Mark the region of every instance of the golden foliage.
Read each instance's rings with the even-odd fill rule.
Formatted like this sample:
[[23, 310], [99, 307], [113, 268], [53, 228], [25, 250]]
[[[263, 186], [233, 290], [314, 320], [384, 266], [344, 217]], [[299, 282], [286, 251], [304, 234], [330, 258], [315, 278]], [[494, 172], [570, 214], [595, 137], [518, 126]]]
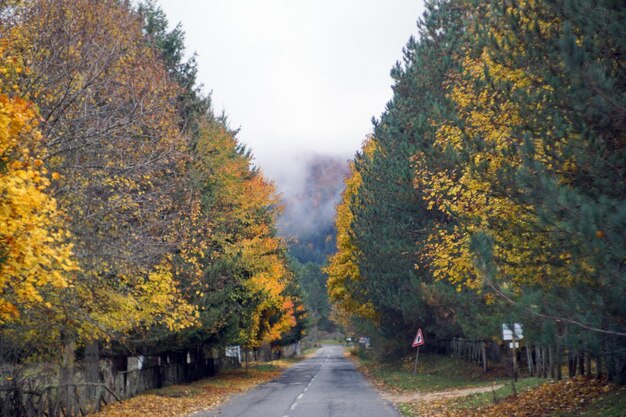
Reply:
[[[0, 21], [0, 158], [0, 272], [0, 322], [17, 317], [19, 307], [37, 303], [47, 309], [45, 313], [29, 309], [18, 326], [3, 330], [3, 337], [10, 335], [18, 345], [25, 341], [52, 346], [62, 338], [78, 345], [92, 339], [120, 340], [139, 331], [174, 332], [199, 324], [199, 310], [205, 310], [205, 293], [227, 290], [246, 292], [255, 309], [246, 337], [251, 345], [272, 341], [295, 325], [293, 301], [285, 293], [291, 278], [284, 255], [284, 242], [275, 236], [274, 224], [279, 208], [274, 187], [255, 169], [230, 130], [207, 115], [197, 139], [182, 132], [178, 105], [182, 88], [167, 71], [159, 52], [142, 31], [142, 17], [127, 3], [110, 0], [37, 0], [12, 4], [8, 18]], [[236, 272], [216, 280], [244, 280], [243, 289], [231, 282], [211, 285], [203, 279], [207, 267], [220, 261], [230, 264]], [[242, 295], [227, 294], [235, 304]]]
[[42, 126], [52, 157], [46, 159], [45, 164], [61, 174], [53, 191], [68, 216], [77, 258], [83, 271], [77, 278], [75, 304], [65, 314], [67, 320], [73, 319], [81, 338], [105, 338], [158, 324], [177, 329], [195, 324], [195, 309], [181, 297], [177, 281], [171, 271], [171, 255], [177, 251], [179, 244], [178, 222], [170, 220], [188, 209], [184, 179], [186, 141], [179, 132], [175, 100], [179, 88], [170, 81], [156, 51], [151, 48], [142, 34], [141, 21], [126, 5], [112, 1], [55, 1], [39, 0], [19, 6], [15, 13], [19, 22], [10, 33], [14, 47], [31, 66], [32, 75], [28, 78], [28, 93], [40, 108], [44, 122]]
[[[523, 147], [525, 138], [519, 135], [520, 127], [530, 124], [527, 114], [540, 113], [543, 102], [534, 103], [534, 109], [522, 108], [509, 97], [517, 94], [550, 89], [536, 76], [526, 72], [513, 62], [495, 62], [488, 45], [477, 50], [470, 48], [458, 53], [463, 66], [462, 72], [449, 74], [447, 86], [448, 97], [454, 102], [456, 115], [461, 121], [447, 122], [432, 121], [437, 125], [437, 136], [434, 145], [442, 154], [451, 151], [463, 156], [463, 162], [451, 168], [435, 170], [422, 155], [415, 155], [415, 187], [422, 190], [429, 208], [447, 214], [449, 222], [439, 223], [429, 238], [424, 256], [430, 261], [436, 279], [446, 279], [457, 285], [479, 290], [484, 285], [485, 273], [475, 262], [477, 255], [470, 247], [474, 235], [485, 232], [493, 241], [493, 254], [499, 265], [498, 276], [509, 278], [514, 287], [527, 283], [549, 286], [571, 284], [572, 278], [565, 267], [557, 268], [551, 265], [568, 265], [569, 253], [556, 254], [546, 249], [550, 243], [548, 232], [539, 226], [539, 220], [534, 207], [520, 202], [517, 190], [511, 188], [517, 171], [522, 167], [522, 157], [518, 150]], [[514, 55], [518, 48], [504, 43], [506, 34], [493, 27], [490, 35], [502, 41], [501, 48], [509, 48]], [[547, 152], [539, 140], [535, 140], [538, 158], [543, 160]], [[541, 22], [540, 27], [549, 27], [549, 22]]]
[[[328, 264], [322, 271], [328, 275], [327, 287], [330, 300], [334, 308], [334, 317], [347, 326], [350, 317], [357, 316], [372, 319], [376, 319], [376, 313], [372, 304], [358, 299], [357, 295], [351, 289], [351, 285], [360, 279], [360, 272], [357, 262], [358, 250], [352, 236], [352, 226], [354, 215], [351, 209], [353, 197], [357, 194], [362, 183], [361, 175], [356, 169], [354, 163], [350, 163], [350, 174], [345, 181], [345, 187], [340, 204], [337, 207], [336, 225], [337, 229], [337, 249], [335, 254], [329, 257]], [[365, 153], [371, 156], [376, 146], [374, 138], [368, 138], [363, 147]]]
[[55, 288], [59, 291], [69, 286], [72, 281], [69, 273], [77, 269], [72, 256], [72, 245], [66, 242], [70, 233], [63, 229], [62, 213], [57, 206], [57, 201], [47, 193], [50, 180], [42, 162], [45, 155], [41, 134], [37, 127], [37, 114], [33, 104], [19, 97], [19, 91], [11, 82], [11, 78], [25, 71], [9, 53], [6, 39], [0, 39], [0, 323], [17, 319], [22, 309], [37, 305], [41, 308], [50, 308], [50, 301], [45, 292]]

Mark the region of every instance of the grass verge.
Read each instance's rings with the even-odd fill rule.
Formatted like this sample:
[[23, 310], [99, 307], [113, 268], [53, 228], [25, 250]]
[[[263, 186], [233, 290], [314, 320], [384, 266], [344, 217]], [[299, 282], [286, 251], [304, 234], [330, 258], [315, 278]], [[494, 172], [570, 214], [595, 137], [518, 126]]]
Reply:
[[435, 417], [505, 417], [509, 416], [524, 417], [548, 416], [555, 417], [591, 416], [598, 417], [624, 417], [626, 409], [615, 406], [617, 397], [625, 395], [624, 388], [592, 378], [578, 377], [569, 380], [557, 381], [546, 381], [515, 396], [506, 397], [496, 404], [484, 405], [477, 405], [461, 404], [450, 401], [439, 404], [410, 404], [406, 416]]
[[483, 375], [482, 368], [458, 359], [432, 354], [421, 355], [416, 372], [413, 376], [414, 361], [410, 358], [393, 364], [381, 364], [366, 358], [360, 359], [360, 368], [380, 389], [394, 392], [406, 392], [413, 391], [428, 392], [471, 387], [490, 385], [491, 380]]

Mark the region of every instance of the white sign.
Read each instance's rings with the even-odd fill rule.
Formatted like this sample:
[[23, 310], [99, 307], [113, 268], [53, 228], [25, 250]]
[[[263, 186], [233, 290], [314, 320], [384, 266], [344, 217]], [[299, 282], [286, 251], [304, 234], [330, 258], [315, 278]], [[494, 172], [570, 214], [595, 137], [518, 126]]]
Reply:
[[514, 323], [512, 330], [509, 324], [502, 324], [502, 328], [503, 340], [507, 341], [508, 340], [513, 340], [513, 336], [517, 340], [523, 339], [522, 325], [518, 323]]
[[230, 346], [226, 346], [225, 351], [225, 356], [228, 357], [234, 357], [238, 358], [239, 361], [241, 361], [241, 347], [238, 345], [232, 345]]
[[515, 344], [514, 344], [511, 342], [509, 342], [509, 348], [511, 348], [511, 349], [515, 347], [515, 348], [519, 348], [519, 342], [515, 342]]

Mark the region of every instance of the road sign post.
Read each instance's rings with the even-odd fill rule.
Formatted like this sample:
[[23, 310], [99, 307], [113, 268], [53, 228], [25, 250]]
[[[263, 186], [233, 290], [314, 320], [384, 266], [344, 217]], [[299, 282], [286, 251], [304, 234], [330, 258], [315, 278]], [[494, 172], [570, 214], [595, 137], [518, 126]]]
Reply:
[[517, 394], [515, 383], [517, 380], [517, 353], [516, 348], [519, 346], [518, 341], [523, 339], [523, 334], [522, 325], [518, 323], [513, 323], [513, 325], [506, 324], [502, 324], [503, 336], [504, 341], [510, 340], [511, 342], [509, 345], [512, 350], [512, 363], [513, 367], [512, 384], [512, 390], [514, 395], [518, 395]]
[[412, 344], [412, 347], [417, 347], [416, 355], [413, 374], [414, 376], [416, 373], [419, 354], [419, 346], [423, 345], [424, 344], [424, 340], [421, 328], [419, 328], [416, 336]]

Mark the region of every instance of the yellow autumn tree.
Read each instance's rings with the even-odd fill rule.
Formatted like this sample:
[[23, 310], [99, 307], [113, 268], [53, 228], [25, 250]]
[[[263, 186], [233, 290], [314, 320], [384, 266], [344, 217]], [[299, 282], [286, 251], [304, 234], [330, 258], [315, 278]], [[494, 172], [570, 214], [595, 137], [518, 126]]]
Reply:
[[294, 303], [286, 293], [287, 284], [294, 278], [287, 266], [285, 255], [285, 242], [276, 236], [275, 223], [278, 212], [279, 198], [272, 183], [267, 182], [260, 171], [251, 170], [248, 157], [240, 157], [231, 161], [237, 168], [230, 172], [237, 174], [229, 200], [233, 202], [232, 220], [244, 226], [236, 240], [226, 247], [226, 254], [236, 259], [245, 270], [247, 278], [244, 283], [249, 298], [253, 301], [248, 324], [242, 331], [242, 337], [247, 346], [254, 347], [280, 339], [281, 335], [296, 325], [294, 314]]
[[[42, 119], [40, 126], [49, 153], [41, 160], [47, 168], [60, 174], [48, 190], [63, 209], [76, 260], [80, 267], [75, 276], [70, 297], [56, 297], [55, 324], [48, 327], [44, 336], [81, 343], [96, 339], [121, 339], [134, 331], [160, 325], [176, 330], [196, 324], [194, 308], [183, 299], [177, 278], [173, 272], [172, 255], [178, 251], [181, 239], [178, 230], [180, 212], [188, 212], [190, 199], [184, 186], [186, 139], [180, 134], [175, 103], [178, 87], [170, 81], [156, 51], [152, 50], [142, 32], [141, 19], [127, 4], [111, 1], [57, 1], [35, 0], [14, 4], [3, 25], [3, 34], [13, 55], [28, 63], [30, 73], [15, 79], [27, 97], [36, 104]], [[34, 326], [42, 317], [33, 316], [29, 322]]]
[[69, 234], [66, 230], [57, 202], [49, 193], [50, 177], [42, 162], [46, 152], [38, 126], [38, 115], [34, 104], [20, 97], [20, 87], [14, 82], [26, 70], [20, 63], [18, 57], [12, 55], [6, 39], [0, 39], [0, 325], [17, 320], [25, 309], [36, 308], [44, 309], [51, 307], [49, 293], [62, 291], [72, 283], [71, 272], [77, 270], [72, 254], [72, 245], [67, 242]]
[[[287, 332], [296, 324], [294, 316], [294, 303], [285, 293], [288, 282], [293, 279], [291, 273], [288, 269], [284, 255], [285, 251], [285, 243], [275, 235], [274, 225], [276, 212], [268, 212], [264, 220], [255, 222], [249, 225], [245, 238], [231, 249], [240, 250], [242, 263], [250, 272], [250, 277], [245, 284], [251, 295], [259, 301], [252, 314], [251, 326], [244, 331], [249, 335], [257, 335], [252, 339], [256, 344], [269, 343], [279, 339], [283, 333]], [[272, 207], [276, 207], [279, 203], [273, 184], [269, 183], [259, 173], [246, 180], [243, 184], [244, 190], [240, 195], [244, 197], [248, 206], [245, 210], [249, 213], [259, 213]]]
[[[337, 207], [337, 216], [336, 220], [337, 234], [336, 253], [329, 257], [327, 266], [322, 269], [328, 276], [327, 287], [330, 300], [334, 307], [336, 319], [346, 327], [352, 317], [360, 317], [375, 320], [376, 314], [371, 302], [359, 298], [356, 286], [360, 278], [360, 274], [357, 259], [359, 253], [352, 236], [352, 224], [354, 217], [352, 206], [355, 196], [358, 192], [362, 182], [361, 176], [355, 166], [354, 162], [350, 162], [350, 174], [345, 180], [345, 187], [340, 204]], [[366, 154], [371, 156], [375, 148], [375, 139], [371, 137], [364, 142], [363, 150]]]
[[[463, 65], [462, 72], [450, 74], [447, 85], [449, 97], [456, 107], [456, 121], [438, 124], [437, 137], [434, 146], [441, 154], [455, 154], [459, 162], [454, 168], [440, 169], [420, 156], [416, 157], [415, 186], [423, 190], [428, 206], [448, 215], [448, 221], [439, 225], [429, 239], [427, 255], [431, 260], [435, 278], [447, 279], [460, 286], [479, 289], [484, 285], [484, 271], [477, 270], [476, 251], [472, 247], [472, 237], [483, 233], [493, 241], [493, 256], [500, 260], [499, 276], [510, 278], [508, 285], [518, 287], [525, 283], [540, 283], [546, 286], [560, 285], [570, 282], [571, 276], [550, 266], [555, 264], [549, 257], [555, 254], [545, 249], [550, 243], [546, 229], [539, 226], [537, 214], [531, 204], [525, 203], [515, 191], [515, 178], [522, 165], [522, 155], [519, 151], [524, 145], [525, 137], [519, 135], [522, 126], [529, 123], [529, 114], [540, 111], [544, 103], [536, 102], [534, 109], [521, 109], [518, 103], [510, 99], [511, 95], [534, 93], [547, 88], [538, 77], [525, 71], [513, 62], [493, 61], [489, 46], [469, 44], [456, 57]], [[493, 25], [490, 34], [504, 48], [512, 48], [511, 53], [515, 57], [515, 47], [506, 42], [506, 34]], [[538, 140], [534, 142], [540, 159], [546, 152]], [[547, 28], [550, 22], [541, 22], [538, 28]], [[568, 254], [557, 255], [565, 262]], [[526, 18], [525, 24], [535, 23]], [[549, 275], [550, 281], [542, 280]]]

